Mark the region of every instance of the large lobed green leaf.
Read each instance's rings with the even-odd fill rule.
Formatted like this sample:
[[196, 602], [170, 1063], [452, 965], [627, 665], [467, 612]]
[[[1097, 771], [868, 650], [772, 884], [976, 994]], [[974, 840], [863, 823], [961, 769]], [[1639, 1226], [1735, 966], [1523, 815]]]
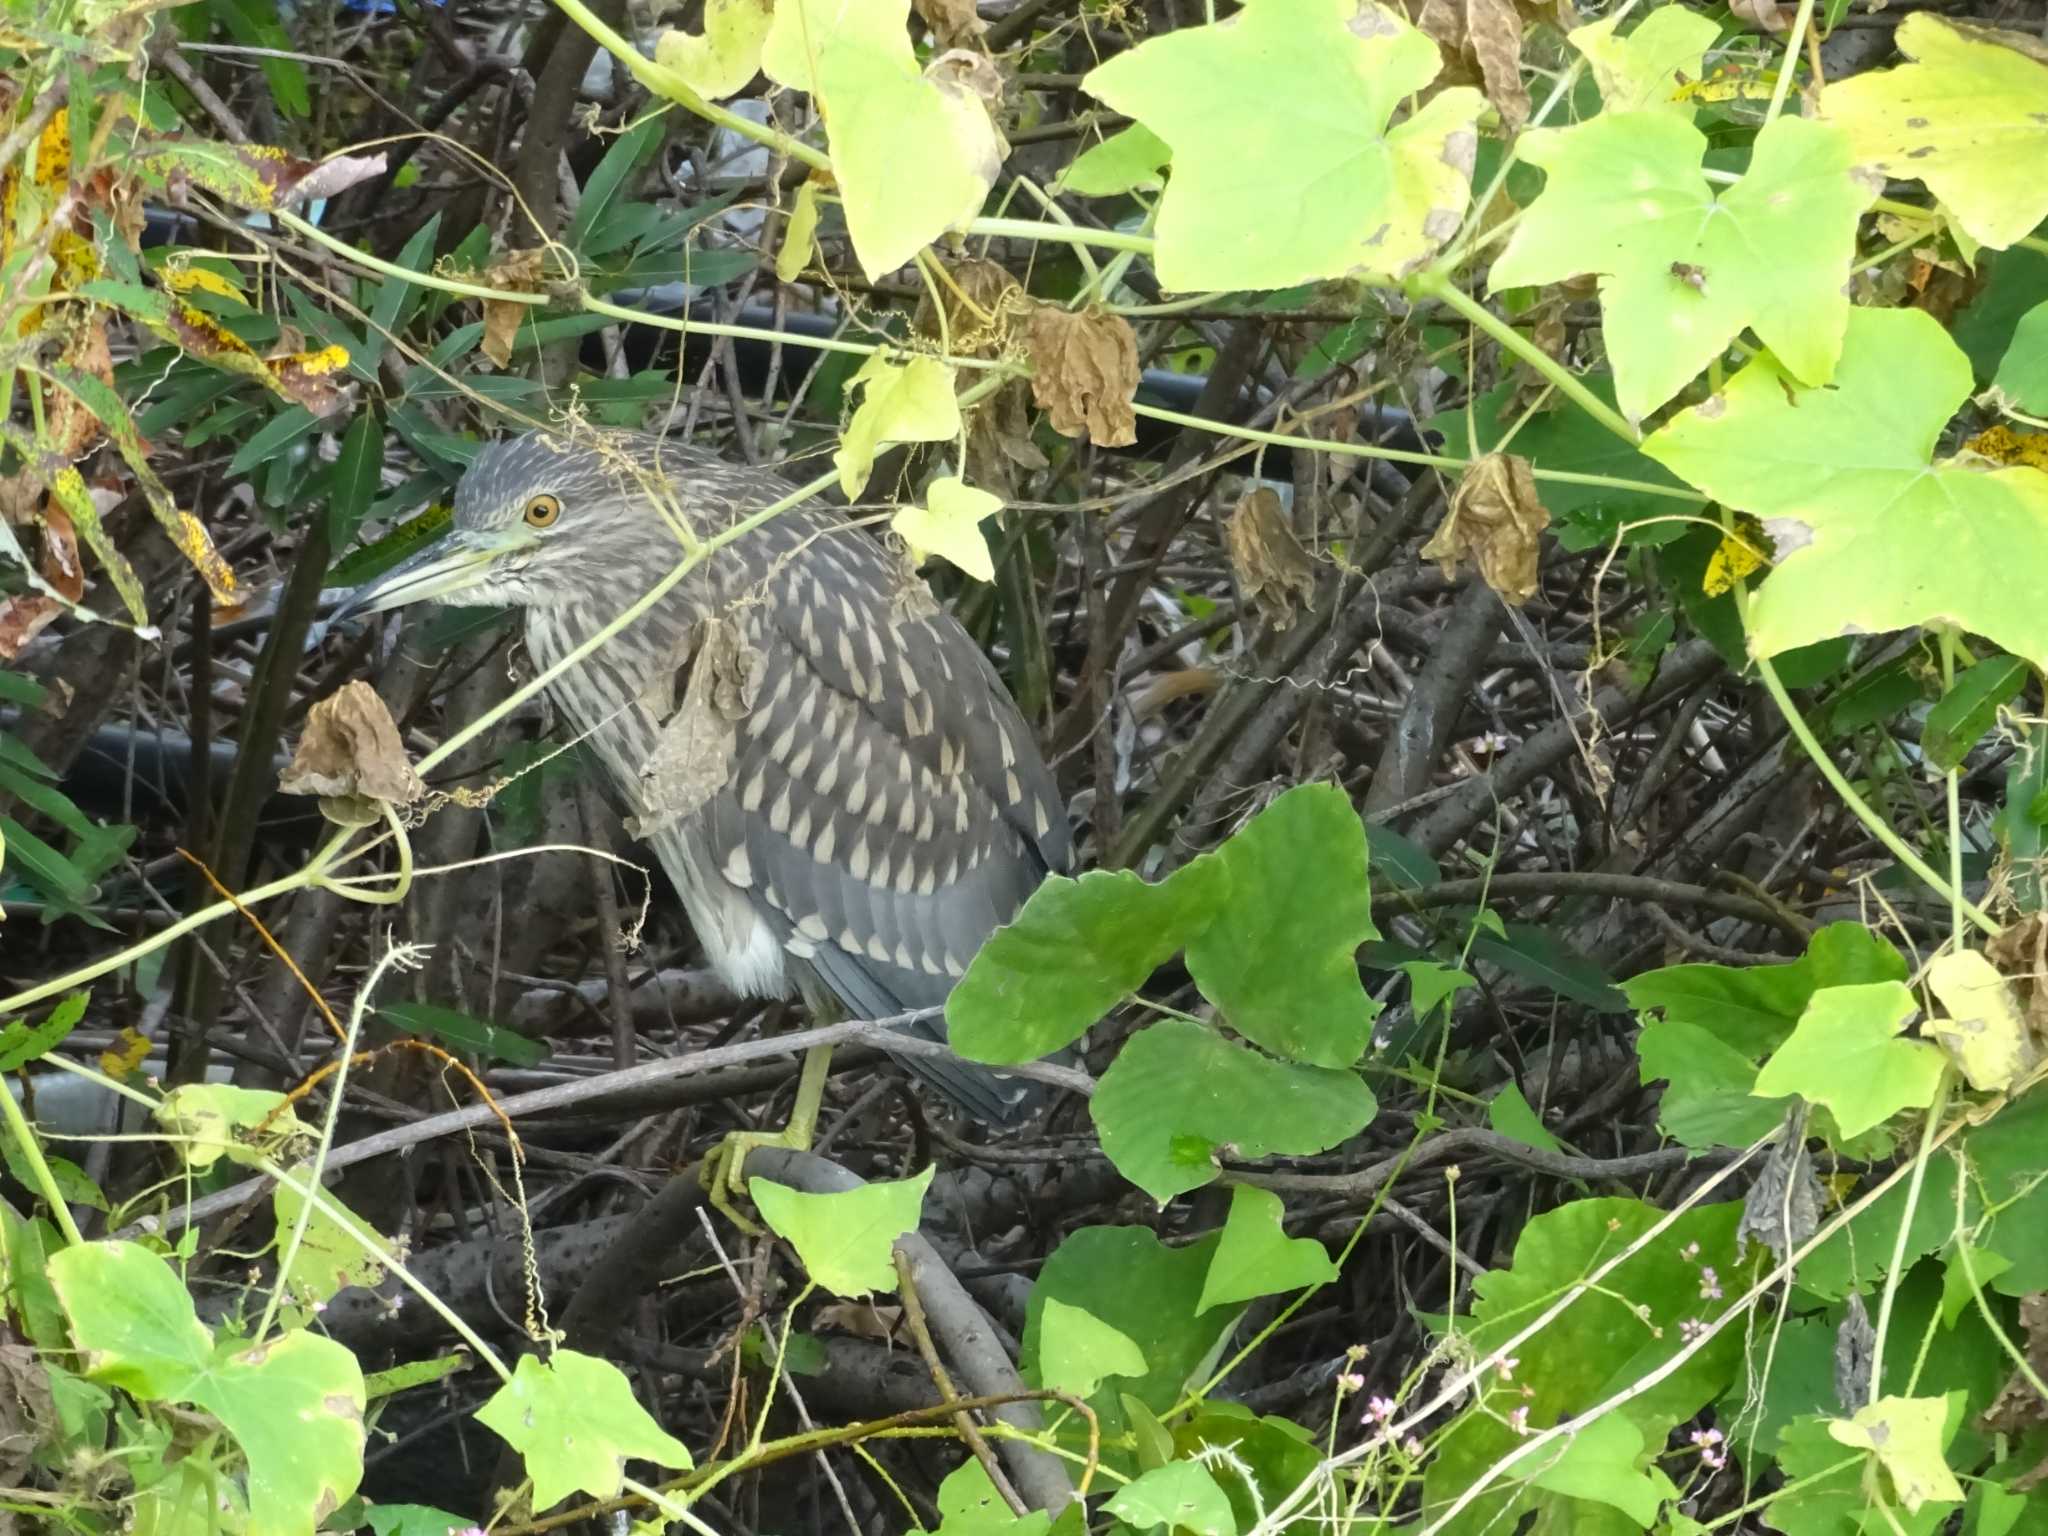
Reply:
[[90, 1376], [123, 1388], [144, 1401], [186, 1401], [210, 1413], [228, 1429], [248, 1460], [247, 1485], [252, 1528], [282, 1536], [307, 1535], [356, 1490], [363, 1464], [365, 1391], [355, 1356], [333, 1340], [297, 1330], [257, 1343], [219, 1344], [198, 1317], [184, 1283], [164, 1260], [139, 1244], [105, 1240], [66, 1248], [49, 1258], [49, 1276]]
[[1223, 917], [1187, 942], [1187, 964], [1203, 994], [1220, 1008], [1230, 1026], [1273, 1054], [1313, 1066], [1348, 1069], [1368, 1047], [1378, 1006], [1366, 996], [1356, 963], [1358, 946], [1380, 937], [1370, 915], [1366, 844], [1358, 814], [1342, 790], [1326, 783], [1289, 789], [1214, 853], [1229, 876], [1229, 905]]
[[1091, 871], [1075, 879], [1057, 876], [1045, 880], [1017, 916], [984, 944], [948, 998], [946, 1011], [950, 1045], [968, 1059], [1001, 1065], [1030, 1061], [1065, 1047], [1143, 985], [1151, 973], [1219, 915], [1230, 884], [1220, 862], [1205, 855], [1161, 883], [1147, 883], [1130, 871]]
[[1808, 388], [1773, 356], [1763, 355], [1743, 368], [1714, 400], [1680, 414], [1645, 442], [1644, 451], [1717, 500], [1762, 518], [1779, 556], [1752, 603], [1751, 648], [1765, 657], [1838, 634], [1880, 632], [1939, 622], [1981, 634], [2039, 668], [2048, 666], [2048, 611], [2013, 571], [2048, 569], [2048, 473], [2027, 467], [1998, 468], [1973, 460], [1933, 461], [1936, 440], [1973, 388], [1970, 363], [1933, 317], [1918, 309], [1851, 311], [1838, 366], [1827, 388]]
[[1849, 305], [1846, 289], [1860, 217], [1877, 193], [1873, 184], [1852, 176], [1848, 137], [1838, 129], [1798, 118], [1782, 117], [1758, 133], [1747, 173], [1733, 186], [1717, 191], [1702, 172], [1710, 141], [1691, 122], [1668, 111], [1608, 112], [1575, 127], [1525, 133], [1517, 153], [1548, 172], [1547, 184], [1494, 264], [1489, 281], [1494, 291], [1598, 273], [1605, 345], [1614, 365], [1620, 409], [1633, 420], [1648, 415], [1683, 389], [1748, 326], [1774, 351], [1788, 374], [1810, 385], [1826, 384], [1840, 351]]
[[1133, 1035], [1102, 1078], [1089, 1107], [1105, 1153], [1123, 1175], [1162, 1203], [1219, 1177], [1218, 1152], [1227, 1143], [1241, 1158], [1315, 1154], [1339, 1143], [1369, 1124], [1378, 1106], [1369, 1088], [1355, 1072], [1283, 1062], [1236, 1044], [1194, 1021], [1167, 1019]]
[[1168, 290], [1267, 289], [1364, 272], [1402, 275], [1427, 258], [1458, 225], [1469, 200], [1477, 121], [1486, 101], [1469, 86], [1442, 89], [1398, 127], [1387, 126], [1397, 105], [1433, 81], [1442, 65], [1434, 42], [1388, 9], [1370, 0], [1252, 0], [1225, 22], [1156, 35], [1089, 72], [1083, 87], [1108, 105], [1137, 119], [1172, 148], [1172, 173], [1159, 205], [1155, 266]]

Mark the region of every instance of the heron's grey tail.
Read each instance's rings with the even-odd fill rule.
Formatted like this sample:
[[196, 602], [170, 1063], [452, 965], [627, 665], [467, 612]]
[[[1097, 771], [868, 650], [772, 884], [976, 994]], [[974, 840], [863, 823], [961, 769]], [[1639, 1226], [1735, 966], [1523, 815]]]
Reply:
[[[888, 966], [889, 978], [878, 973], [885, 968], [833, 946], [819, 945], [810, 962], [820, 985], [803, 987], [814, 1017], [886, 1018], [912, 1010], [943, 1005], [944, 991], [936, 980]], [[895, 1059], [971, 1118], [998, 1127], [1011, 1127], [1027, 1121], [1045, 1105], [1051, 1093], [1045, 1084], [959, 1058], [906, 1053]], [[948, 1039], [942, 1015], [905, 1026], [905, 1030], [942, 1044]]]

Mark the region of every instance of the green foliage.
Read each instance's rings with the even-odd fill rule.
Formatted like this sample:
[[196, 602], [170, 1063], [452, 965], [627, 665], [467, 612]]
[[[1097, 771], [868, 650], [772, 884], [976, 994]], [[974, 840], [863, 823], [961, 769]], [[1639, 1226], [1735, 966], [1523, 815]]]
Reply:
[[1246, 1184], [1233, 1188], [1230, 1209], [1197, 1304], [1198, 1312], [1283, 1291], [1319, 1286], [1337, 1278], [1338, 1270], [1321, 1244], [1308, 1238], [1287, 1238], [1282, 1228], [1282, 1203], [1279, 1196]]
[[892, 1256], [895, 1241], [918, 1227], [924, 1197], [934, 1170], [928, 1168], [906, 1180], [870, 1183], [856, 1189], [813, 1195], [757, 1178], [749, 1179], [749, 1191], [768, 1226], [792, 1244], [813, 1282], [843, 1297], [865, 1297], [876, 1291], [893, 1292], [898, 1282]]
[[1749, 170], [1734, 186], [1717, 192], [1701, 173], [1709, 140], [1690, 123], [1666, 111], [1609, 112], [1575, 128], [1533, 130], [1522, 137], [1520, 153], [1549, 174], [1545, 189], [1494, 264], [1490, 278], [1494, 291], [1599, 273], [1603, 318], [1621, 411], [1633, 420], [1646, 416], [1678, 394], [1747, 325], [1768, 345], [1787, 376], [1817, 386], [1834, 372], [1850, 307], [1841, 279], [1854, 253], [1858, 222], [1875, 191], [1851, 177], [1850, 141], [1840, 130], [1799, 118], [1783, 117], [1757, 135]]
[[[1696, 635], [1737, 668], [1770, 657], [1858, 794], [1868, 830], [1950, 852], [1927, 776], [1956, 773], [2015, 717], [2032, 718], [2048, 634], [2027, 573], [2048, 562], [2040, 445], [1993, 426], [2048, 412], [2048, 66], [2038, 42], [1927, 12], [1896, 28], [1902, 60], [1821, 84], [1786, 37], [1734, 32], [1701, 6], [1650, 6], [1577, 26], [1564, 39], [1586, 64], [1524, 129], [1557, 41], [1470, 6], [1459, 57], [1389, 7], [1251, 0], [1223, 18], [1108, 37], [1125, 20], [1098, 5], [996, 50], [999, 73], [957, 7], [909, 0], [714, 0], [628, 72], [690, 113], [767, 140], [771, 165], [807, 167], [774, 276], [823, 293], [843, 235], [875, 291], [791, 406], [841, 418], [765, 450], [832, 451], [847, 495], [898, 503], [892, 533], [984, 582], [999, 487], [978, 484], [990, 417], [961, 400], [1019, 400], [1037, 368], [1017, 313], [1049, 302], [1138, 320], [1144, 356], [1186, 369], [1217, 366], [1213, 338], [1179, 328], [1188, 305], [1284, 328], [1271, 364], [1302, 387], [1451, 385], [1432, 474], [1509, 452], [1532, 462], [1551, 536], [1567, 552], [1620, 551], [1591, 584], [1628, 586], [1589, 663], [1647, 683], [1669, 648]], [[1843, 922], [1786, 964], [1666, 966], [1632, 978], [1568, 888], [1541, 924], [1415, 900], [1393, 943], [1381, 939], [1368, 878], [1406, 892], [1489, 867], [1593, 849], [1593, 804], [1624, 805], [1596, 772], [1619, 737], [1579, 736], [1594, 785], [1556, 824], [1504, 807], [1498, 846], [1432, 855], [1329, 783], [1286, 792], [1214, 850], [1148, 882], [1130, 869], [1049, 881], [974, 960], [946, 1007], [955, 1047], [1015, 1065], [1064, 1050], [1107, 1020], [1090, 1116], [1101, 1148], [1130, 1183], [1162, 1204], [1265, 1158], [1319, 1157], [1387, 1119], [1414, 1148], [1483, 1122], [1515, 1149], [1598, 1155], [1551, 1087], [1595, 1059], [1587, 1015], [1633, 1010], [1660, 1128], [1689, 1152], [1790, 1133], [1818, 1142], [1815, 1241], [1789, 1283], [1745, 1295], [1772, 1255], [1738, 1255], [1735, 1205], [1652, 1206], [1550, 1181], [1565, 1203], [1487, 1198], [1480, 1242], [1520, 1234], [1466, 1295], [1400, 1293], [1445, 1352], [1429, 1370], [1510, 1355], [1396, 1441], [1378, 1423], [1441, 1378], [1361, 1345], [1302, 1423], [1215, 1400], [1223, 1359], [1272, 1347], [1287, 1306], [1340, 1277], [1276, 1194], [1248, 1184], [1182, 1205], [1171, 1242], [1138, 1226], [1069, 1233], [1032, 1279], [1024, 1369], [1099, 1416], [1103, 1455], [1093, 1508], [1016, 1516], [967, 1459], [938, 1488], [946, 1535], [1248, 1531], [1305, 1490], [1347, 1500], [1356, 1529], [1694, 1531], [1729, 1523], [1734, 1488], [1698, 1486], [1724, 1431], [1763, 1522], [1792, 1536], [1932, 1531], [1958, 1519], [1979, 1536], [2038, 1522], [2041, 1432], [1985, 1420], [2048, 1288], [2048, 1098], [2009, 1069], [1948, 1075], [1944, 965], [2001, 951], [1956, 934], [1907, 963], [1873, 928]], [[167, 627], [164, 578], [101, 513], [112, 474], [226, 607], [242, 599], [154, 457], [172, 442], [249, 494], [275, 534], [324, 533], [335, 587], [384, 569], [447, 525], [437, 501], [507, 412], [636, 425], [677, 392], [666, 365], [598, 378], [556, 364], [620, 320], [593, 299], [761, 274], [752, 238], [706, 248], [698, 229], [739, 193], [677, 207], [655, 162], [698, 128], [620, 94], [546, 256], [291, 214], [377, 172], [369, 160], [316, 158], [358, 130], [342, 70], [309, 78], [301, 59], [387, 45], [412, 16], [309, 47], [301, 17], [269, 0], [174, 5], [150, 52], [220, 35], [255, 53], [271, 97], [259, 119], [302, 151], [226, 142], [178, 75], [133, 78], [134, 15], [104, 2], [42, 17], [15, 6], [0, 130], [62, 98], [4, 169], [0, 638], [9, 661], [43, 621]], [[188, 1230], [175, 1249], [82, 1240], [66, 1207], [108, 1203], [78, 1167], [16, 1125], [3, 1155], [50, 1216], [0, 1206], [8, 1321], [30, 1345], [4, 1369], [33, 1438], [31, 1476], [73, 1477], [70, 1526], [183, 1533], [336, 1530], [440, 1535], [469, 1520], [423, 1506], [365, 1506], [354, 1495], [366, 1401], [443, 1377], [454, 1354], [366, 1382], [340, 1345], [296, 1326], [258, 1342], [196, 1312], [182, 1265], [205, 1259]], [[479, 1415], [525, 1457], [537, 1505], [620, 1490], [626, 1461], [691, 1460], [607, 1363], [572, 1351], [525, 1359]], [[135, 926], [103, 890], [137, 830], [85, 814], [16, 733], [0, 733], [0, 851], [10, 891], [40, 901], [43, 918]], [[842, 1195], [753, 1183], [755, 1202], [814, 1283], [843, 1297], [895, 1288], [892, 1250], [917, 1227], [932, 1172]], [[1099, 51], [1081, 89], [1133, 122], [1060, 166], [1054, 189], [1098, 203], [1099, 220], [980, 218], [1009, 148], [996, 130], [1039, 126], [1069, 40]], [[191, 1083], [164, 1097], [157, 1122], [186, 1165], [180, 1186], [288, 1160], [307, 1130], [282, 1094]], [[275, 1191], [277, 1316], [289, 1326], [345, 1287], [382, 1278], [344, 1215]], [[966, 230], [980, 252], [1035, 245], [1012, 302], [951, 357], [893, 301], [906, 278], [945, 305]], [[2042, 741], [2020, 743], [1996, 824], [1992, 902], [2037, 864], [2048, 822]], [[1008, 633], [1020, 675], [1054, 650], [1008, 583], [1053, 546], [1037, 520], [1009, 528], [1002, 587], [964, 605], [979, 633]], [[407, 1029], [484, 1060], [531, 1067], [546, 1049], [483, 1019], [422, 1002], [379, 1010]], [[829, 1351], [764, 1310], [738, 1345], [741, 1370], [823, 1368]], [[0, 1070], [19, 1071], [81, 1022], [86, 995], [6, 1020]], [[143, 249], [129, 237], [141, 200], [187, 204], [202, 248]], [[1882, 1359], [1848, 1394], [1834, 1366], [1865, 1313], [1883, 1318]], [[1531, 990], [1554, 1014], [1549, 1080], [1520, 1070]], [[708, 106], [765, 74], [780, 91], [771, 128]], [[530, 840], [541, 775], [507, 791], [491, 830]], [[1369, 1056], [1378, 1008], [1359, 966], [1409, 1006], [1383, 1056]], [[255, 211], [266, 258], [259, 292], [221, 207]], [[139, 997], [158, 991], [152, 937], [81, 969], [132, 968]], [[417, 632], [426, 654], [502, 619], [444, 614]], [[924, 444], [903, 484], [871, 486], [886, 444]], [[50, 691], [0, 670], [0, 705], [52, 708]], [[1053, 435], [999, 427], [1008, 464], [1045, 454]], [[1715, 524], [1735, 524], [1768, 557], [1745, 577]], [[1060, 1448], [1079, 1457], [1081, 1422], [1049, 1405]], [[1356, 551], [1316, 522], [1316, 560]], [[1940, 1146], [1923, 1151], [1920, 1116], [1939, 1103]]]
[[[1551, 1322], [1510, 1351], [1515, 1364], [1483, 1383], [1485, 1411], [1460, 1416], [1443, 1435], [1424, 1478], [1427, 1499], [1454, 1498], [1483, 1469], [1516, 1449], [1524, 1433], [1575, 1415], [1668, 1365], [1689, 1342], [1687, 1324], [1710, 1323], [1727, 1311], [1743, 1285], [1735, 1254], [1736, 1206], [1696, 1207], [1625, 1259]], [[1450, 1529], [1475, 1531], [1533, 1508], [1569, 1525], [1590, 1499], [1633, 1510], [1654, 1499], [1658, 1484], [1646, 1463], [1671, 1429], [1720, 1395], [1741, 1356], [1741, 1329], [1726, 1330], [1650, 1388], [1608, 1412], [1625, 1427], [1598, 1431], [1595, 1444], [1628, 1457], [1593, 1468], [1581, 1454], [1568, 1458], [1561, 1481], [1545, 1482], [1541, 1452], [1518, 1464], [1509, 1483], [1476, 1499]], [[1501, 1346], [1593, 1271], [1641, 1242], [1662, 1213], [1631, 1199], [1584, 1199], [1534, 1218], [1523, 1231], [1510, 1269], [1490, 1271], [1475, 1282], [1478, 1301], [1456, 1331], [1479, 1359]]]
[[1750, 640], [1758, 654], [1769, 655], [1852, 629], [1873, 633], [1941, 620], [1981, 634], [2038, 666], [2048, 665], [2048, 622], [1999, 573], [2048, 556], [2048, 472], [2022, 467], [1985, 472], [1980, 465], [1933, 461], [1937, 438], [1971, 390], [1969, 363], [1932, 317], [1919, 310], [1851, 311], [1839, 364], [1826, 388], [1808, 388], [1768, 354], [1748, 364], [1729, 381], [1714, 407], [1686, 410], [1647, 440], [1643, 450], [1710, 495], [1767, 519], [1781, 554], [1753, 601]]
[[1140, 1031], [1128, 1041], [1101, 1080], [1090, 1109], [1104, 1152], [1125, 1176], [1161, 1203], [1218, 1177], [1217, 1151], [1227, 1142], [1244, 1158], [1312, 1154], [1337, 1144], [1369, 1123], [1377, 1107], [1372, 1093], [1354, 1073], [1276, 1060], [1230, 1041], [1205, 1026], [1187, 1020], [1166, 1020]]
[[98, 1242], [68, 1247], [49, 1259], [50, 1277], [89, 1378], [119, 1387], [143, 1402], [183, 1401], [214, 1415], [234, 1437], [246, 1459], [249, 1515], [260, 1529], [284, 1536], [310, 1531], [353, 1493], [362, 1471], [364, 1396], [361, 1373], [351, 1352], [333, 1341], [298, 1330], [256, 1344], [219, 1339], [198, 1319], [182, 1279], [161, 1258], [133, 1242]]
[[1733, 967], [1714, 964], [1684, 964], [1646, 973], [1624, 984], [1631, 1006], [1660, 1016], [1645, 1021], [1638, 1043], [1643, 1082], [1667, 1081], [1659, 1116], [1660, 1126], [1687, 1147], [1742, 1146], [1773, 1130], [1783, 1117], [1783, 1106], [1755, 1096], [1759, 1063], [1788, 1040], [1816, 994], [1825, 989], [1902, 983], [1908, 971], [1904, 960], [1890, 945], [1859, 925], [1839, 922], [1817, 932], [1801, 959], [1779, 965]]
[[946, 1003], [950, 1042], [964, 1057], [999, 1065], [1028, 1061], [1064, 1048], [1136, 990], [1222, 910], [1228, 888], [1226, 871], [1217, 860], [1198, 857], [1165, 881], [1152, 885], [1129, 871], [1090, 871], [1075, 879], [1054, 875], [1038, 888], [1015, 920], [997, 931], [979, 951]]
[[1762, 1097], [1797, 1094], [1832, 1111], [1843, 1135], [1854, 1138], [1905, 1108], [1926, 1109], [1948, 1064], [1938, 1048], [1924, 1042], [1897, 1039], [1900, 1030], [1920, 1011], [1910, 991], [1895, 981], [1829, 988], [1815, 992], [1788, 1040], [1766, 1061], [1752, 1091]]
[[607, 1499], [620, 1493], [627, 1459], [644, 1458], [669, 1468], [687, 1469], [694, 1465], [687, 1448], [669, 1434], [636, 1402], [625, 1376], [611, 1362], [562, 1348], [545, 1361], [534, 1355], [521, 1355], [510, 1380], [475, 1413], [477, 1420], [496, 1432], [524, 1457], [535, 1509], [546, 1510], [575, 1491]]
[[1353, 26], [1353, 16], [1316, 0], [1255, 0], [1227, 24], [1181, 29], [1147, 41], [1090, 72], [1083, 87], [1114, 109], [1136, 118], [1173, 149], [1173, 174], [1161, 199], [1155, 262], [1162, 285], [1175, 290], [1274, 288], [1355, 271], [1404, 274], [1432, 254], [1468, 202], [1470, 129], [1485, 103], [1469, 86], [1442, 89], [1398, 127], [1387, 127], [1397, 103], [1434, 80], [1442, 65], [1428, 37], [1382, 11], [1368, 27]]

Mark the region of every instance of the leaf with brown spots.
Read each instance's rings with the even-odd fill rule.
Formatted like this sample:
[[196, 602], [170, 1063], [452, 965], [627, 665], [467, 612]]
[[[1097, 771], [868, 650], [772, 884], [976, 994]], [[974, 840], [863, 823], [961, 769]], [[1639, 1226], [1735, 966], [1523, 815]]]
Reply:
[[90, 284], [87, 296], [127, 314], [164, 340], [203, 362], [260, 382], [280, 396], [324, 417], [347, 403], [336, 377], [348, 360], [344, 349], [331, 346], [314, 355], [289, 352], [268, 361], [208, 314], [173, 294], [131, 283], [104, 281]]
[[1438, 560], [1446, 576], [1452, 576], [1461, 560], [1470, 560], [1487, 583], [1508, 602], [1519, 606], [1536, 592], [1541, 534], [1549, 523], [1549, 514], [1538, 498], [1530, 462], [1518, 456], [1495, 452], [1474, 461], [1457, 485], [1449, 513], [1420, 554]]
[[[103, 429], [96, 415], [75, 396], [60, 391], [49, 404], [49, 435], [55, 455], [66, 462], [78, 460], [101, 437]], [[104, 311], [95, 309], [67, 340], [62, 356], [67, 365], [103, 380], [111, 389], [113, 382], [112, 358], [106, 332]]]
[[1048, 411], [1052, 426], [1065, 436], [1086, 438], [1101, 447], [1126, 446], [1136, 441], [1135, 416], [1131, 408], [1140, 376], [1134, 333], [1126, 320], [1100, 311], [1074, 312], [1047, 305], [1033, 309], [1026, 344], [1033, 371], [1033, 397], [1038, 406]]
[[347, 826], [377, 819], [375, 810], [358, 803], [366, 799], [404, 805], [419, 799], [425, 790], [409, 760], [387, 706], [367, 683], [357, 679], [312, 706], [296, 752], [278, 784], [282, 793], [320, 795], [323, 813]]
[[139, 577], [103, 527], [99, 507], [79, 471], [67, 466], [50, 478], [49, 488], [54, 506], [46, 512], [45, 568], [49, 568], [48, 553], [59, 546], [69, 550], [67, 558], [74, 566], [77, 558], [69, 537], [73, 529], [94, 554], [138, 628], [147, 629], [149, 622], [146, 597]]
[[128, 158], [129, 167], [141, 184], [182, 206], [194, 187], [242, 207], [259, 211], [270, 211], [333, 196], [385, 169], [385, 156], [337, 156], [321, 162], [306, 161], [272, 146], [236, 144], [178, 136], [145, 139]]
[[[483, 300], [482, 304], [484, 331], [481, 349], [494, 365], [502, 369], [509, 364], [514, 340], [520, 324], [530, 305], [507, 300]], [[542, 277], [543, 249], [535, 248], [508, 253], [492, 263], [483, 274], [484, 281], [491, 286], [509, 291], [531, 293], [539, 289]]]
[[1278, 493], [1268, 487], [1257, 487], [1243, 496], [1225, 525], [1227, 551], [1241, 591], [1275, 628], [1291, 628], [1302, 604], [1311, 597], [1314, 587], [1314, 559], [1295, 536]]

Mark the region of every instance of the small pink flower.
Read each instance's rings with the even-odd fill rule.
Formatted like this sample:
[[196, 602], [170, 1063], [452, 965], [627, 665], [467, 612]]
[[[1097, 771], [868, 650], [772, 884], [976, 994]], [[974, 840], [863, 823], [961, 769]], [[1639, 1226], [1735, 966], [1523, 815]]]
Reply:
[[1396, 1409], [1396, 1404], [1392, 1399], [1376, 1395], [1368, 1399], [1367, 1410], [1367, 1418], [1372, 1422], [1384, 1425], [1391, 1419]]
[[1405, 1454], [1414, 1460], [1421, 1460], [1425, 1453], [1425, 1448], [1418, 1438], [1412, 1435], [1404, 1442], [1403, 1449]]
[[1513, 1372], [1520, 1362], [1518, 1357], [1507, 1357], [1503, 1356], [1496, 1361], [1496, 1368], [1500, 1380], [1504, 1382], [1511, 1380]]
[[1715, 1300], [1722, 1299], [1723, 1293], [1714, 1267], [1709, 1265], [1701, 1267], [1701, 1278], [1700, 1295], [1702, 1299]]
[[1689, 1439], [1692, 1445], [1698, 1449], [1702, 1463], [1711, 1470], [1718, 1471], [1725, 1467], [1726, 1459], [1725, 1453], [1719, 1449], [1723, 1441], [1723, 1434], [1717, 1429], [1708, 1428], [1691, 1432]]
[[1346, 1394], [1354, 1394], [1363, 1389], [1364, 1379], [1360, 1373], [1346, 1372], [1337, 1376], [1336, 1383], [1340, 1392]]
[[1509, 1426], [1516, 1435], [1525, 1435], [1529, 1432], [1527, 1420], [1529, 1410], [1526, 1404], [1516, 1408], [1509, 1413], [1507, 1420]]
[[1706, 1335], [1708, 1325], [1702, 1320], [1688, 1318], [1681, 1321], [1680, 1325], [1681, 1339], [1687, 1343], [1693, 1343]]

